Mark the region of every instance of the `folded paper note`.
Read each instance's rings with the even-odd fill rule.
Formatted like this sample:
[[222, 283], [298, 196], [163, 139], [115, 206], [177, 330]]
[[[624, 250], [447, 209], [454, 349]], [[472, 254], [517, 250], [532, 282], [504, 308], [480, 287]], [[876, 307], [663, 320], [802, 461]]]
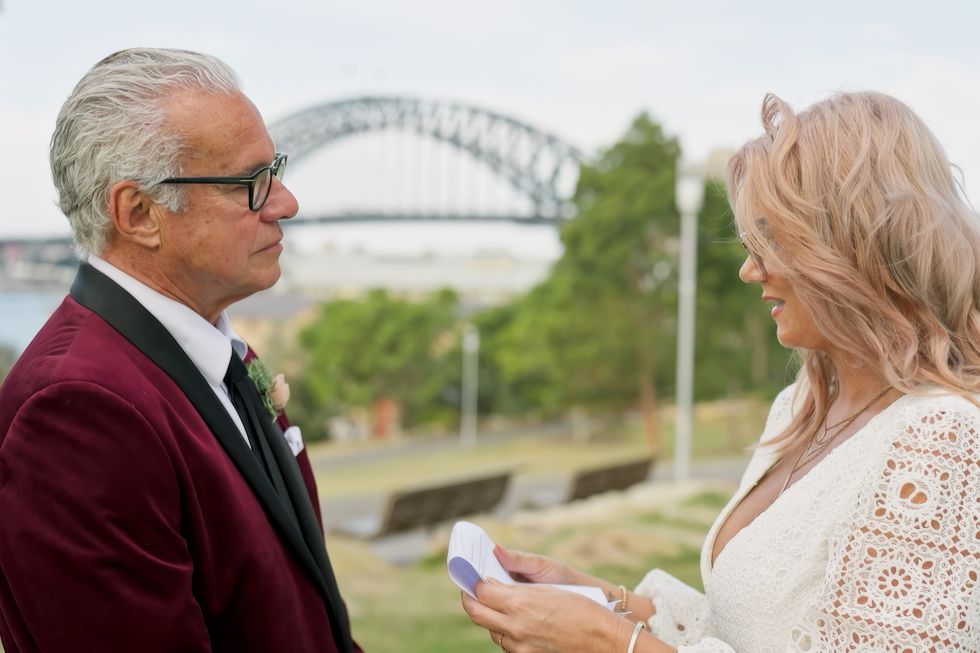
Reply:
[[[518, 584], [500, 564], [493, 552], [495, 545], [484, 530], [475, 524], [465, 521], [459, 521], [454, 526], [450, 535], [447, 557], [447, 565], [450, 578], [464, 591], [472, 597], [476, 598], [474, 591], [477, 581], [491, 578], [507, 584]], [[616, 602], [608, 602], [604, 594], [598, 587], [574, 585], [542, 584], [542, 586], [551, 587], [580, 594], [607, 607], [612, 607]]]

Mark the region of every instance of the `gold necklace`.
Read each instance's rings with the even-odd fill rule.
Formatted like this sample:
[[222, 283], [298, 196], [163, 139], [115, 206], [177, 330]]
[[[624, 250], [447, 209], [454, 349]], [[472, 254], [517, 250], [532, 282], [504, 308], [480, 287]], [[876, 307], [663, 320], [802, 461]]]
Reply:
[[777, 498], [785, 491], [796, 472], [804, 465], [822, 452], [851, 424], [874, 405], [890, 390], [892, 386], [885, 386], [866, 404], [859, 410], [833, 425], [824, 425], [823, 430], [823, 436], [818, 438], [815, 433], [807, 444], [800, 451], [778, 494]]

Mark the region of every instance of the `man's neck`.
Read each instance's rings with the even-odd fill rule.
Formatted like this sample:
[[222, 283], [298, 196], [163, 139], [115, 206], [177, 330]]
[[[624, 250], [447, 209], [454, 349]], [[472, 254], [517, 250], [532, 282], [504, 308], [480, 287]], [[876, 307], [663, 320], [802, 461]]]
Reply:
[[107, 247], [98, 257], [160, 294], [186, 306], [200, 315], [213, 325], [227, 305], [207, 306], [196, 300], [187, 293], [182, 291], [180, 284], [172, 280], [164, 273], [158, 269], [153, 260], [142, 257], [135, 257], [117, 249]]

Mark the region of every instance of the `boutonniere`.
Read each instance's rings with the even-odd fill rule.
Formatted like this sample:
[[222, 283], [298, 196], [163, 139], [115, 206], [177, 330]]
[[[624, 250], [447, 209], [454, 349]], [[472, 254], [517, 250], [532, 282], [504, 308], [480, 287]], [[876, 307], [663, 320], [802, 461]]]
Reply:
[[272, 375], [258, 358], [254, 358], [246, 363], [247, 372], [257, 389], [264, 406], [272, 419], [275, 420], [284, 409], [288, 401], [290, 394], [289, 386], [286, 382], [283, 374]]

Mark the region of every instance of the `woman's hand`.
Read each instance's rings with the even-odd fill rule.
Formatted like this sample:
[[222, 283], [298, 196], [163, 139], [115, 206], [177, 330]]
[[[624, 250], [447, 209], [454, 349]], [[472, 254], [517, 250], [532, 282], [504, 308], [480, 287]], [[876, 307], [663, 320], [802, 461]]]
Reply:
[[[633, 628], [633, 622], [619, 616], [597, 603], [580, 595], [553, 588], [530, 585], [512, 585], [478, 582], [476, 587], [477, 601], [463, 592], [462, 597], [463, 606], [473, 622], [487, 629], [493, 642], [509, 653], [594, 653], [598, 651], [625, 651]], [[545, 574], [548, 582], [567, 582], [570, 578], [547, 575], [563, 568], [558, 562], [559, 567], [535, 568], [530, 570]], [[534, 566], [550, 559], [532, 556]]]
[[622, 596], [618, 586], [573, 568], [563, 562], [541, 555], [508, 549], [496, 544], [494, 553], [503, 568], [515, 579], [535, 583], [581, 585], [598, 587], [611, 602]]
[[560, 561], [537, 554], [507, 549], [497, 544], [494, 549], [494, 553], [503, 568], [515, 579], [535, 583], [568, 584], [596, 584], [586, 582], [590, 577]]

